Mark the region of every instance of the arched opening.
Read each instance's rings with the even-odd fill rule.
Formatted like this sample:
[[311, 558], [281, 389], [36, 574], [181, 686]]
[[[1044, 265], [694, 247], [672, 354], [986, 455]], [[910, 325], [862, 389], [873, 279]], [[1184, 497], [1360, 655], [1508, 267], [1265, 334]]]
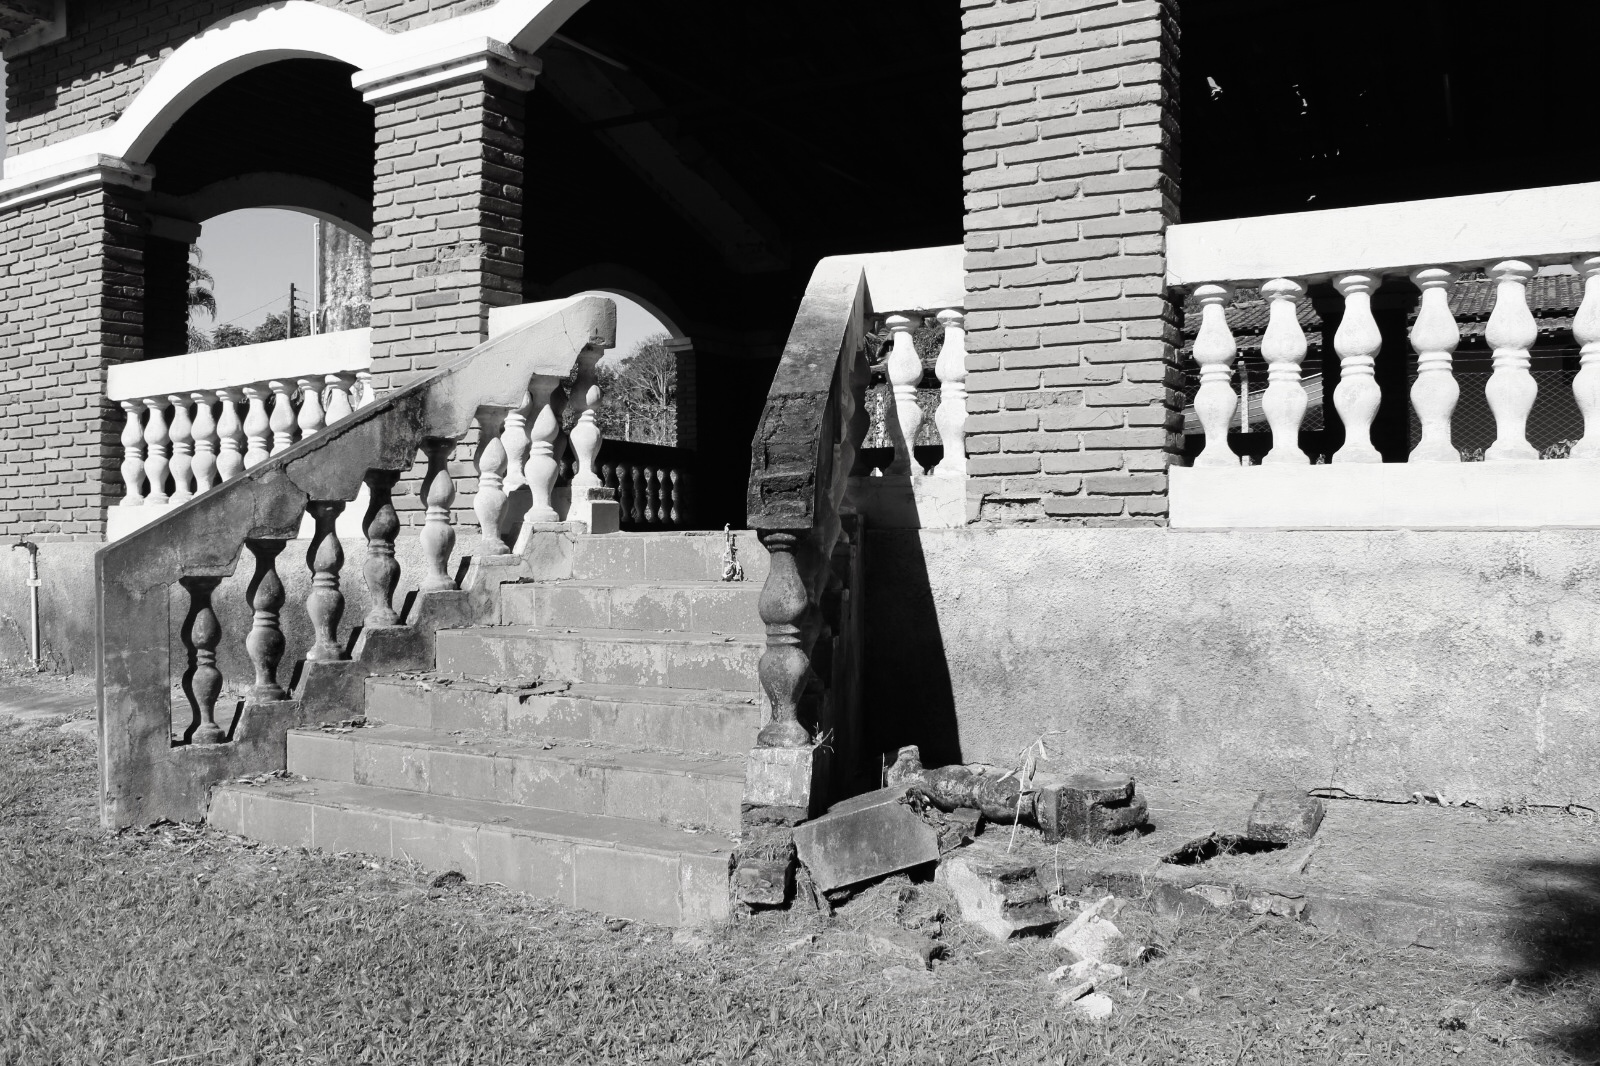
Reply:
[[[271, 316], [276, 315], [283, 334], [363, 325], [361, 308], [341, 307], [335, 314], [317, 313], [333, 304], [365, 303], [367, 242], [371, 234], [374, 142], [372, 110], [350, 84], [353, 66], [329, 60], [294, 58], [255, 67], [218, 85], [181, 114], [149, 156], [156, 173], [149, 199], [153, 227], [146, 248], [146, 357], [176, 355], [196, 346], [215, 347], [274, 338]], [[217, 278], [218, 312], [210, 322], [189, 320], [195, 266]], [[288, 318], [289, 285], [295, 285], [299, 317]], [[329, 277], [347, 282], [328, 299]], [[195, 262], [196, 240], [208, 253]]]
[[705, 0], [663, 6], [646, 0], [591, 0], [538, 50], [544, 68], [527, 104], [528, 168], [524, 195], [525, 295], [532, 301], [610, 285], [598, 279], [620, 269], [668, 283], [682, 350], [678, 396], [698, 413], [679, 445], [696, 451], [701, 514], [712, 523], [743, 524], [750, 441], [797, 305], [817, 261], [829, 255], [958, 244], [962, 241], [962, 169], [960, 15], [958, 7], [894, 0], [869, 5], [791, 0], [733, 7]]

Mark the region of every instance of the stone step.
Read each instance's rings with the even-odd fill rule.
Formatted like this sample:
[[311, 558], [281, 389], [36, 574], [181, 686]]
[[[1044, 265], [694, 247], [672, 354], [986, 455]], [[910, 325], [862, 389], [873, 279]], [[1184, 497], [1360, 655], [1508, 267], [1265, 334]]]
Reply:
[[764, 632], [757, 608], [762, 586], [750, 582], [732, 583], [693, 581], [634, 583], [576, 580], [502, 586], [501, 623], [559, 627], [583, 627], [758, 635]]
[[736, 758], [700, 757], [472, 733], [464, 735], [390, 725], [339, 732], [310, 729], [290, 730], [287, 740], [287, 770], [315, 780], [411, 791], [433, 795], [705, 828], [728, 833], [738, 832], [743, 784], [743, 760]]
[[[720, 532], [649, 532], [577, 536], [574, 546], [572, 578], [579, 580], [598, 580], [623, 582], [682, 581], [717, 581], [723, 574], [724, 533]], [[737, 558], [744, 571], [744, 582], [758, 587], [764, 582], [768, 569], [768, 554], [751, 530], [734, 531]]]
[[474, 730], [563, 739], [600, 741], [625, 746], [742, 755], [752, 747], [763, 720], [759, 696], [750, 693], [658, 688], [625, 685], [557, 684], [522, 690], [490, 684], [437, 677], [373, 677], [367, 679], [367, 714], [380, 722], [439, 731]]
[[558, 680], [610, 685], [633, 685], [681, 689], [707, 689], [755, 693], [759, 690], [757, 667], [765, 642], [759, 637], [733, 637], [701, 632], [650, 632], [641, 630], [502, 626], [440, 630], [435, 641], [438, 672], [495, 680]]
[[729, 839], [716, 834], [687, 832], [655, 823], [324, 781], [281, 780], [259, 785], [223, 785], [213, 795], [207, 822], [219, 829], [269, 843], [414, 861], [431, 871], [455, 870], [478, 882], [495, 882], [531, 895], [634, 920], [680, 926], [702, 925], [728, 918]]

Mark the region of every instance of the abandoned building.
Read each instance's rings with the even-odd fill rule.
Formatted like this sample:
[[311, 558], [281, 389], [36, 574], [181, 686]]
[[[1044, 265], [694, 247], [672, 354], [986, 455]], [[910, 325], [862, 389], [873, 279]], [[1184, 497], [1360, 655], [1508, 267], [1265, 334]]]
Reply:
[[[1581, 93], [1508, 86], [1505, 71], [1581, 72], [1600, 12], [1578, 0], [1507, 12], [1477, 0], [1294, 10], [1257, 0], [894, 0], [720, 4], [690, 0], [3, 0], [8, 146], [0, 188], [0, 331], [7, 402], [0, 429], [0, 642], [6, 661], [99, 675], [103, 818], [109, 826], [198, 818], [260, 840], [398, 857], [615, 914], [685, 924], [729, 912], [729, 858], [741, 826], [794, 825], [879, 782], [884, 753], [915, 743], [928, 763], [1012, 763], [1041, 735], [1084, 766], [1195, 786], [1320, 787], [1378, 799], [1432, 790], [1485, 803], [1596, 804], [1600, 744], [1588, 703], [1600, 673], [1600, 151], [1581, 131]], [[341, 318], [313, 336], [206, 353], [186, 350], [188, 250], [208, 218], [261, 206], [301, 211], [370, 242], [370, 323]], [[610, 292], [650, 306], [669, 327], [681, 377], [676, 447], [601, 439], [594, 368], [616, 330]], [[888, 446], [867, 447], [871, 406]]]

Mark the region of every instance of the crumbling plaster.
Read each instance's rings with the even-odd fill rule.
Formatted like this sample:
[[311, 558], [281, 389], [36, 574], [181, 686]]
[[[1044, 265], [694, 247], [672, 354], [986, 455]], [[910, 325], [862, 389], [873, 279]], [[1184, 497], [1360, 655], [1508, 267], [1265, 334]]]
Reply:
[[1600, 679], [1600, 531], [1306, 531], [1056, 530], [1016, 528], [869, 532], [867, 539], [867, 721], [882, 749], [922, 742], [927, 757], [1010, 764], [1041, 733], [1073, 762], [1156, 780], [1266, 788], [1330, 786], [1363, 796], [1402, 799], [1417, 791], [1490, 805], [1520, 802], [1600, 806], [1600, 745], [1591, 704]]

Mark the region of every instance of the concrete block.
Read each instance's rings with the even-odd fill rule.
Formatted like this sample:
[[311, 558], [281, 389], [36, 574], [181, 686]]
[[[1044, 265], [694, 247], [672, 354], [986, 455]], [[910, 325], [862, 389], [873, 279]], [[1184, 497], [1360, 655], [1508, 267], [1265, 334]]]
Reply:
[[880, 790], [839, 803], [820, 818], [797, 827], [794, 834], [796, 850], [820, 890], [827, 891], [939, 860], [938, 835], [936, 828], [924, 814], [926, 799], [914, 786], [897, 786]]
[[745, 807], [789, 808], [802, 812], [809, 812], [815, 809], [825, 788], [827, 755], [813, 746], [796, 748], [751, 748], [746, 757], [745, 784], [742, 802]]
[[1019, 931], [1056, 924], [1059, 919], [1038, 876], [1035, 866], [1024, 861], [999, 858], [991, 859], [960, 853], [941, 862], [937, 877], [955, 896], [964, 920], [979, 927], [999, 940], [1005, 940]]
[[1135, 785], [1131, 776], [1078, 773], [1059, 777], [1046, 776], [1036, 780], [1035, 815], [1047, 843], [1057, 843], [1066, 838], [1086, 844], [1101, 842], [1138, 829], [1147, 822], [1147, 806], [1144, 800], [1135, 796]]
[[589, 535], [598, 535], [620, 532], [620, 507], [615, 498], [615, 490], [601, 487], [580, 489], [571, 501], [567, 516], [568, 521], [581, 524]]
[[1249, 815], [1246, 834], [1251, 839], [1285, 844], [1308, 840], [1316, 834], [1325, 814], [1325, 806], [1322, 800], [1293, 790], [1287, 791], [1265, 791], [1260, 794]]

